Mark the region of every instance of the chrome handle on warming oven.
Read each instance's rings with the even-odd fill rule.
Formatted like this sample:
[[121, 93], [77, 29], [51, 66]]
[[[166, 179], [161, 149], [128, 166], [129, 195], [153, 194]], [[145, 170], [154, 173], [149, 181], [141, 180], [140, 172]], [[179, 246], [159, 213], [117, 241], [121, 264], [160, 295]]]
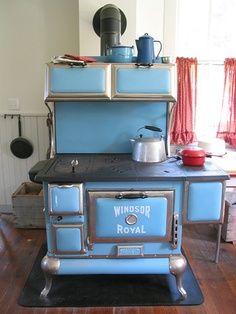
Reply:
[[148, 198], [148, 197], [149, 196], [144, 193], [135, 193], [137, 194], [129, 193], [126, 194], [120, 193], [114, 197], [117, 199], [136, 199], [143, 198], [141, 199]]

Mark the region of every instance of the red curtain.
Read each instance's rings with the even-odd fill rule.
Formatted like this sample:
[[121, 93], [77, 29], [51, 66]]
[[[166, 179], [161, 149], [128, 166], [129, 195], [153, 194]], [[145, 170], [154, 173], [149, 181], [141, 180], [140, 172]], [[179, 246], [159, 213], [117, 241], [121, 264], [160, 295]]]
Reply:
[[236, 58], [226, 58], [224, 64], [224, 88], [222, 106], [220, 120], [218, 128], [217, 137], [222, 138], [228, 143], [236, 148]]
[[194, 131], [195, 127], [196, 96], [197, 88], [196, 90], [197, 80], [197, 58], [179, 58], [179, 56], [176, 60], [177, 70], [177, 102], [173, 110], [173, 113], [170, 131], [170, 143], [176, 144], [183, 145], [190, 143], [196, 140], [196, 136]]

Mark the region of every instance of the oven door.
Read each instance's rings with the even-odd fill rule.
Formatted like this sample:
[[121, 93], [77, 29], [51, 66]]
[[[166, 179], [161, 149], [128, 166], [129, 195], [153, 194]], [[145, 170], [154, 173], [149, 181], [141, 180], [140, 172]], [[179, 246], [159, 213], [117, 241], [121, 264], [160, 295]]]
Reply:
[[89, 239], [91, 243], [101, 242], [105, 243], [116, 242], [124, 243], [133, 242], [159, 242], [172, 240], [172, 221], [174, 197], [174, 190], [134, 190], [130, 191], [112, 190], [105, 190], [101, 191], [95, 190], [88, 190], [89, 210]]

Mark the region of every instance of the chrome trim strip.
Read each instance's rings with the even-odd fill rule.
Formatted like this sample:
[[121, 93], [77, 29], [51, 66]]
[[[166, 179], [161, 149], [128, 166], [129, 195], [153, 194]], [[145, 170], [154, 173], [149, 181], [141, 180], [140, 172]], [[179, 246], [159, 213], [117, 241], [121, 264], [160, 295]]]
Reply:
[[[69, 184], [61, 184], [63, 185], [55, 184], [48, 184], [48, 211], [49, 215], [67, 215], [67, 216], [72, 214], [75, 215], [82, 215], [83, 213], [83, 183], [74, 184], [67, 183]], [[74, 187], [78, 188], [79, 192], [79, 211], [77, 212], [71, 211], [67, 211], [55, 212], [52, 207], [52, 196], [51, 192], [54, 187], [58, 188], [67, 189]]]
[[94, 100], [99, 101], [110, 100], [110, 97], [108, 96], [104, 96], [100, 94], [96, 93], [79, 94], [75, 94], [69, 93], [71, 94], [50, 94], [50, 97], [48, 97], [44, 100], [53, 102], [68, 101], [92, 101], [90, 100], [96, 101]]
[[57, 258], [70, 259], [99, 259], [103, 258], [110, 259], [128, 259], [143, 258], [141, 259], [150, 258], [169, 258], [170, 256], [170, 254], [162, 254], [156, 253], [158, 254], [144, 254], [141, 256], [135, 256], [130, 255], [126, 256], [122, 256], [107, 254], [101, 255], [103, 254], [97, 255], [90, 254], [88, 255], [83, 255], [79, 256], [74, 254], [69, 255], [57, 254], [53, 254], [53, 256]]
[[170, 151], [170, 132], [173, 118], [173, 114], [175, 106], [176, 106], [176, 102], [174, 101], [167, 103], [167, 107], [166, 124], [167, 137], [166, 140], [166, 154], [167, 156], [171, 156]]
[[119, 94], [119, 96], [115, 96], [110, 100], [113, 101], [131, 101], [129, 102], [136, 101], [149, 101], [168, 102], [176, 102], [176, 100], [172, 95], [158, 94], [148, 94], [149, 96], [142, 94], [131, 94], [133, 95], [132, 97], [127, 94]]
[[51, 147], [50, 158], [54, 158], [54, 157], [56, 153], [56, 139], [55, 124], [56, 126], [55, 121], [55, 103], [53, 103], [52, 116], [52, 126], [51, 143]]
[[185, 181], [184, 183], [183, 200], [183, 204], [182, 217], [183, 225], [188, 223], [187, 217], [187, 213], [188, 197], [189, 185], [189, 181]]

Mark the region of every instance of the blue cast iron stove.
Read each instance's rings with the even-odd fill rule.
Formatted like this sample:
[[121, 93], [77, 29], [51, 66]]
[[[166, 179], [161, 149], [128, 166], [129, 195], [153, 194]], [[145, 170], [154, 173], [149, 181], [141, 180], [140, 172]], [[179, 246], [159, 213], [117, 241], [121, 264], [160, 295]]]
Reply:
[[186, 267], [186, 260], [181, 251], [182, 237], [182, 227], [184, 223], [214, 223], [222, 225], [225, 183], [228, 178], [227, 174], [209, 161], [202, 167], [184, 167], [181, 161], [171, 158], [159, 163], [141, 163], [132, 160], [130, 139], [136, 135], [136, 131], [144, 125], [155, 125], [163, 130], [167, 154], [169, 154], [168, 132], [170, 111], [175, 103], [173, 77], [174, 66], [170, 64], [156, 64], [149, 68], [136, 67], [135, 64], [118, 64], [96, 63], [81, 67], [47, 64], [45, 100], [53, 119], [51, 150], [51, 159], [39, 162], [30, 172], [30, 176], [33, 181], [43, 183], [45, 203], [45, 216], [48, 251], [41, 264], [46, 279], [46, 283], [41, 295], [46, 297], [52, 285], [52, 275], [100, 274], [173, 274], [176, 278], [176, 284], [182, 298], [187, 298], [187, 292], [182, 285], [182, 276]]

